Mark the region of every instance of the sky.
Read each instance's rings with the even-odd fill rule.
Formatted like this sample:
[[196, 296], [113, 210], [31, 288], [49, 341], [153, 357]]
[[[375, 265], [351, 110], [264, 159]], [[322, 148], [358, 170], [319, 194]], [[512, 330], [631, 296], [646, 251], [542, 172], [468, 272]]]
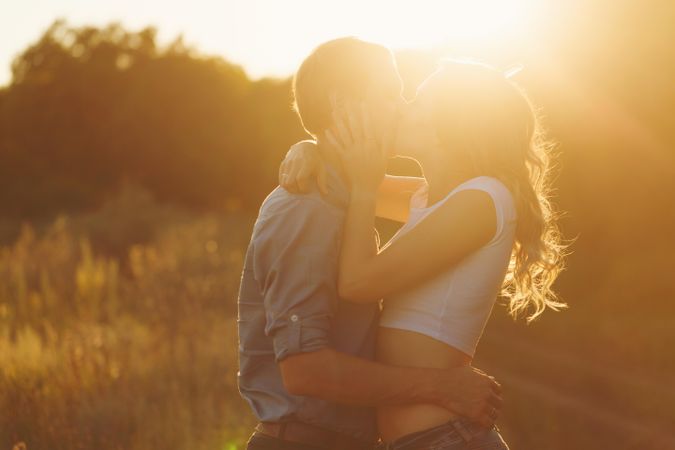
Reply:
[[193, 0], [189, 1], [163, 0], [14, 0], [10, 6], [3, 6], [0, 16], [0, 85], [8, 84], [11, 76], [10, 67], [12, 59], [31, 43], [36, 41], [47, 27], [57, 18], [64, 18], [72, 26], [93, 25], [101, 27], [116, 20], [132, 31], [151, 25], [158, 27], [160, 43], [166, 43], [182, 33], [186, 42], [204, 53], [219, 55], [234, 63], [242, 65], [252, 78], [290, 75], [306, 54], [323, 41], [340, 36], [353, 35], [385, 44], [397, 49], [431, 47], [452, 41], [476, 43], [482, 40], [511, 39], [535, 20], [542, 1], [528, 0], [417, 0], [413, 1], [379, 0], [345, 0], [333, 1], [311, 0]]

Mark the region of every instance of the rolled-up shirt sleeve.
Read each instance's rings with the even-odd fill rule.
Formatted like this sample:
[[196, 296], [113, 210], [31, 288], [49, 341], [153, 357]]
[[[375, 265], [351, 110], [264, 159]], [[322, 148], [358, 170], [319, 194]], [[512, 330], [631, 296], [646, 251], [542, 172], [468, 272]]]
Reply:
[[332, 319], [336, 310], [338, 299], [336, 284], [341, 218], [330, 206], [311, 198], [293, 197], [261, 220], [254, 238], [255, 274], [263, 296], [266, 320], [265, 333], [272, 338], [276, 361], [281, 360], [292, 354], [315, 351], [328, 346]]

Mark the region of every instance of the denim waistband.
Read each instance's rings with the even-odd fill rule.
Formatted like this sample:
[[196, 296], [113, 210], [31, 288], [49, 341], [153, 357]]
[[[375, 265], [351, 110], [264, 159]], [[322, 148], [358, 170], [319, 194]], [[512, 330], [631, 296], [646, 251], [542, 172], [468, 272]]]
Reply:
[[[403, 436], [389, 443], [381, 443], [375, 448], [378, 450], [405, 450], [409, 448], [415, 448], [424, 443], [428, 442], [430, 443], [440, 439], [453, 439], [461, 440], [468, 443], [476, 436], [489, 430], [477, 423], [464, 418], [456, 418], [438, 426]], [[496, 424], [490, 428], [497, 430]]]

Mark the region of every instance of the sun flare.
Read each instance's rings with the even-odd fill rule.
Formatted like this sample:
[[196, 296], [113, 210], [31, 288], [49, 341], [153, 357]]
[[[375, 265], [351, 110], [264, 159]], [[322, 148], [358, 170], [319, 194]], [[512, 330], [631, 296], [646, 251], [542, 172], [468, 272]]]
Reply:
[[496, 0], [479, 0], [477, 1], [451, 1], [447, 2], [419, 1], [414, 3], [414, 7], [404, 9], [392, 10], [392, 16], [385, 15], [386, 19], [379, 22], [370, 30], [362, 33], [394, 46], [409, 47], [435, 45], [451, 43], [479, 45], [486, 40], [510, 38], [525, 26], [533, 11], [533, 5], [523, 0], [500, 1]]
[[[285, 76], [293, 72], [302, 59], [321, 42], [338, 37], [350, 35], [387, 45], [395, 49], [422, 48], [449, 46], [471, 54], [476, 49], [498, 45], [503, 48], [519, 37], [528, 34], [541, 12], [541, 3], [533, 0], [454, 0], [446, 1], [418, 0], [411, 2], [375, 0], [366, 2], [358, 0], [342, 0], [339, 4], [310, 0], [289, 0], [285, 2], [252, 0], [238, 7], [237, 16], [249, 20], [245, 39], [236, 40], [224, 54], [229, 54], [234, 60], [242, 61], [253, 75], [270, 74]], [[260, 33], [250, 33], [251, 29], [265, 31]]]

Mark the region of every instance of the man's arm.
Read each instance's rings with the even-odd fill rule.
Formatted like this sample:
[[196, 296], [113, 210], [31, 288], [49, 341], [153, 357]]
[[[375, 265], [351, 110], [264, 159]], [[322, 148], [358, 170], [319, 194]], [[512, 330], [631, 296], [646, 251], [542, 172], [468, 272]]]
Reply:
[[390, 366], [344, 354], [328, 348], [317, 351], [292, 355], [279, 362], [285, 388], [292, 394], [319, 398], [339, 403], [369, 406], [420, 403], [433, 403], [488, 426], [494, 423], [502, 403], [499, 384], [486, 374], [470, 366], [453, 369], [427, 369]]

